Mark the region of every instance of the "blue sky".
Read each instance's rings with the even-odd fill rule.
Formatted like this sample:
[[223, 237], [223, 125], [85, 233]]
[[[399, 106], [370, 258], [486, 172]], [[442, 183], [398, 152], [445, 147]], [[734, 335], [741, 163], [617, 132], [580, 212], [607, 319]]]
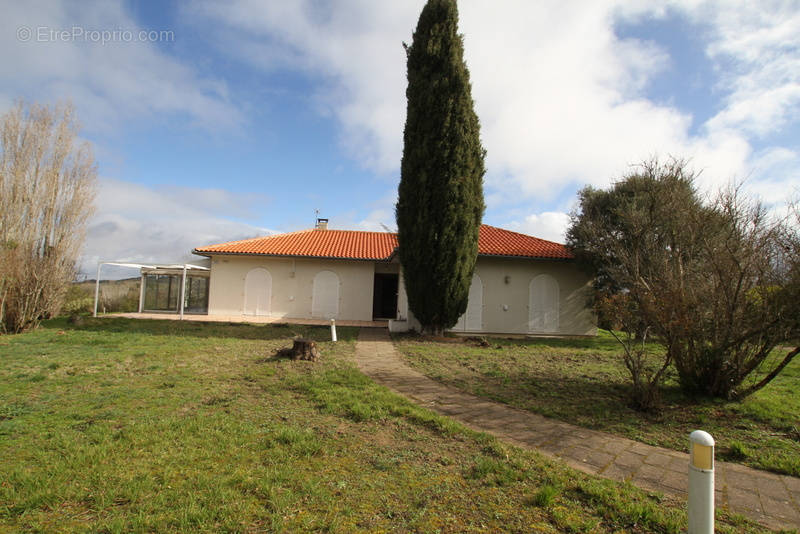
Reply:
[[[395, 226], [393, 208], [399, 174], [405, 106], [405, 62], [401, 42], [410, 40], [423, 1], [330, 0], [197, 2], [2, 2], [0, 85], [0, 112], [20, 98], [43, 103], [71, 99], [83, 124], [82, 135], [95, 145], [101, 187], [82, 262], [89, 273], [98, 260], [183, 261], [194, 246], [310, 227], [317, 211], [336, 228], [379, 230]], [[734, 180], [746, 179], [745, 189], [776, 209], [800, 189], [800, 2], [679, 1], [660, 3], [629, 1], [543, 2], [462, 0], [459, 4], [466, 51], [487, 159], [485, 223], [561, 241], [578, 190], [585, 185], [606, 186], [648, 156], [686, 157], [700, 174], [699, 185], [707, 193]], [[97, 42], [87, 34], [104, 31], [131, 32], [134, 38]], [[169, 32], [166, 37], [136, 39], [141, 31]], [[50, 30], [66, 30], [77, 37], [50, 39]], [[31, 39], [20, 38], [21, 27], [32, 31]]]

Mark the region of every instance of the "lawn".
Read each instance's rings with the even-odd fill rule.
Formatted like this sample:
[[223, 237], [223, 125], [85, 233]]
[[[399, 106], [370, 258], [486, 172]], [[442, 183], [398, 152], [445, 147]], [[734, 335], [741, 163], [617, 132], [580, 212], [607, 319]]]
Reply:
[[[339, 328], [339, 343], [327, 342], [328, 328], [270, 325], [220, 325], [185, 322], [112, 319], [89, 320], [78, 328], [57, 319], [28, 334], [0, 337], [0, 532], [353, 532], [678, 532], [686, 526], [684, 503], [574, 471], [537, 454], [507, 446], [418, 407], [367, 379], [352, 364], [356, 329]], [[271, 357], [277, 348], [287, 346], [296, 333], [318, 340], [323, 356], [321, 363], [297, 362]], [[761, 532], [760, 526], [721, 514], [719, 532]]]
[[624, 436], [650, 444], [681, 450], [687, 450], [687, 436], [693, 429], [705, 429], [717, 439], [717, 457], [776, 472], [800, 476], [800, 360], [796, 359], [770, 385], [742, 402], [728, 402], [684, 397], [676, 386], [675, 377], [671, 377], [664, 391], [664, 410], [659, 416], [646, 416], [632, 409], [628, 403], [629, 375], [622, 362], [619, 344], [605, 331], [594, 338], [561, 339], [549, 338], [521, 340], [489, 339], [490, 347], [481, 347], [469, 342], [437, 342], [406, 336], [396, 337], [395, 343], [411, 365], [432, 378], [471, 393], [571, 423]]

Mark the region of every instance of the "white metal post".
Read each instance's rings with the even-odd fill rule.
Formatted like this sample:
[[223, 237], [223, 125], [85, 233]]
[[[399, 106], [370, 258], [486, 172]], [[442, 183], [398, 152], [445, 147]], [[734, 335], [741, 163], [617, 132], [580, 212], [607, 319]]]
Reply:
[[102, 263], [98, 262], [96, 278], [95, 296], [94, 305], [93, 317], [97, 317], [97, 314], [99, 295], [100, 271]]
[[182, 281], [180, 297], [180, 319], [183, 320], [184, 316], [184, 302], [185, 296], [186, 280], [187, 266], [185, 263], [183, 267], [182, 277]]
[[145, 274], [141, 272], [140, 285], [140, 291], [139, 298], [138, 313], [142, 313], [143, 309], [143, 303], [145, 291]]
[[714, 534], [714, 509], [715, 505], [714, 478], [714, 438], [706, 432], [701, 430], [696, 430], [690, 434], [689, 492], [688, 499], [688, 534]]
[[337, 335], [336, 330], [335, 319], [331, 318], [331, 338], [333, 342], [337, 342]]

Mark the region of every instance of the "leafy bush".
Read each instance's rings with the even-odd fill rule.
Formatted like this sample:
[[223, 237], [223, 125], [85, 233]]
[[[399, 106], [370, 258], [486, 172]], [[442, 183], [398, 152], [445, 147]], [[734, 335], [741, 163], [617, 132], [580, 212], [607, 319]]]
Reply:
[[[606, 304], [600, 315], [608, 322], [626, 322], [619, 317], [626, 314], [636, 318], [628, 321], [627, 332], [638, 338], [647, 330], [665, 346], [664, 364], [675, 366], [681, 388], [687, 393], [726, 398], [742, 398], [762, 388], [786, 366], [799, 350], [790, 351], [780, 363], [769, 365], [768, 356], [775, 347], [797, 335], [800, 295], [800, 250], [796, 229], [770, 217], [762, 205], [744, 198], [736, 187], [722, 190], [712, 202], [705, 202], [694, 185], [694, 175], [680, 159], [662, 163], [655, 160], [646, 162], [607, 191], [586, 187], [580, 194], [580, 209], [573, 214], [567, 240], [583, 266], [595, 276], [595, 295]], [[748, 377], [762, 372], [764, 377], [751, 385], [744, 382]], [[627, 365], [638, 358], [627, 346]]]

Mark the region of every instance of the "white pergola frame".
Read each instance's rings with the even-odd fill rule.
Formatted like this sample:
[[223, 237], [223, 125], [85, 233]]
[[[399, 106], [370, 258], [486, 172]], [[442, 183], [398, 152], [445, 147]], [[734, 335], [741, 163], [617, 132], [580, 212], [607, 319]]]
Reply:
[[141, 269], [165, 269], [182, 270], [182, 280], [179, 309], [180, 319], [184, 319], [184, 303], [186, 283], [186, 275], [188, 270], [194, 270], [209, 271], [210, 268], [187, 263], [181, 264], [143, 264], [126, 262], [110, 261], [98, 262], [95, 290], [94, 306], [93, 317], [97, 317], [97, 313], [99, 298], [100, 276], [102, 265], [109, 265], [123, 267], [136, 268], [140, 270], [140, 290], [138, 312], [142, 314], [143, 308], [145, 282], [144, 281], [145, 274], [141, 273]]

